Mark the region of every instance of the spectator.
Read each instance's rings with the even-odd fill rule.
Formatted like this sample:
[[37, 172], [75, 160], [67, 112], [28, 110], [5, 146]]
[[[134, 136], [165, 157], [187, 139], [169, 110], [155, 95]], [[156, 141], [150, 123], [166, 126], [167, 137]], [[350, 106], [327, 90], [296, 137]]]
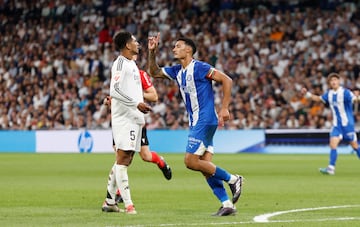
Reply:
[[[164, 45], [158, 60], [160, 65], [172, 65], [171, 58], [167, 53], [171, 52], [175, 36], [179, 37], [178, 29], [198, 41], [198, 58], [207, 62], [231, 76], [234, 82], [233, 99], [232, 107], [244, 104], [250, 99], [250, 106], [241, 110], [245, 122], [254, 119], [252, 112], [258, 104], [263, 111], [255, 114], [260, 121], [271, 122], [265, 115], [270, 114], [273, 122], [278, 121], [277, 111], [285, 103], [294, 105], [297, 112], [306, 112], [314, 104], [296, 100], [301, 87], [305, 86], [321, 92], [327, 90], [327, 84], [323, 76], [335, 71], [344, 76], [343, 85], [351, 89], [360, 88], [359, 15], [359, 3], [346, 1], [332, 1], [288, 3], [265, 4], [261, 6], [248, 1], [221, 1], [217, 7], [209, 7], [210, 1], [194, 4], [171, 2], [165, 3], [161, 0], [151, 2], [141, 0], [135, 5], [133, 1], [85, 2], [74, 4], [61, 1], [49, 2], [40, 2], [29, 9], [24, 1], [18, 1], [15, 8], [12, 1], [5, 1], [0, 10], [0, 18], [2, 18], [0, 47], [0, 87], [2, 110], [8, 117], [2, 117], [2, 128], [22, 130], [38, 128], [34, 122], [43, 121], [44, 117], [39, 113], [20, 113], [31, 107], [37, 110], [41, 104], [46, 109], [50, 108], [53, 117], [46, 116], [51, 123], [48, 128], [60, 129], [64, 126], [67, 115], [68, 102], [78, 103], [84, 93], [90, 99], [96, 99], [100, 93], [104, 96], [108, 93], [110, 67], [116, 53], [111, 45], [112, 35], [120, 29], [135, 31], [139, 41], [145, 43], [149, 34], [154, 31], [162, 31]], [[173, 84], [154, 81], [154, 86], [158, 89], [161, 102], [156, 104], [155, 110], [161, 113], [154, 128], [167, 128], [165, 112], [175, 113], [176, 121], [171, 128], [188, 128], [186, 121], [176, 116], [184, 111], [176, 88]], [[81, 115], [85, 123], [77, 124], [71, 123], [74, 128], [90, 126], [95, 129], [97, 124], [93, 116], [99, 103], [92, 103], [89, 107], [91, 114], [86, 114], [88, 108], [73, 115]], [[229, 128], [240, 128], [249, 127], [248, 123], [242, 126], [238, 107], [232, 109], [233, 123], [229, 124]], [[262, 107], [266, 99], [272, 95], [275, 100], [275, 111]], [[168, 12], [177, 8], [182, 9], [173, 16], [182, 24], [175, 24]], [[146, 68], [146, 56], [138, 62], [139, 68]], [[301, 114], [295, 114], [295, 118], [300, 122], [304, 122]], [[269, 124], [260, 123], [260, 127], [270, 127]], [[324, 115], [329, 122], [327, 115], [317, 114], [319, 120]], [[306, 124], [314, 119], [305, 119]], [[134, 16], [130, 12], [141, 12]], [[50, 100], [55, 100], [49, 108]], [[222, 93], [217, 90], [216, 96]]]

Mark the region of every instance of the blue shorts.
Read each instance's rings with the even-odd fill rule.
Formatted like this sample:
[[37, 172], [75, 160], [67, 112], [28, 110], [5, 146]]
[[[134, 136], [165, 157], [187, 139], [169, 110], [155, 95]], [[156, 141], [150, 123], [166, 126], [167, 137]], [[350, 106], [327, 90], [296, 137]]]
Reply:
[[333, 137], [338, 137], [344, 141], [348, 142], [357, 141], [357, 136], [355, 130], [353, 126], [349, 126], [345, 127], [334, 126], [331, 131], [330, 134], [330, 138]]
[[188, 141], [186, 149], [186, 152], [202, 156], [206, 151], [213, 153], [213, 138], [215, 133], [217, 129], [217, 125], [195, 125], [189, 129]]

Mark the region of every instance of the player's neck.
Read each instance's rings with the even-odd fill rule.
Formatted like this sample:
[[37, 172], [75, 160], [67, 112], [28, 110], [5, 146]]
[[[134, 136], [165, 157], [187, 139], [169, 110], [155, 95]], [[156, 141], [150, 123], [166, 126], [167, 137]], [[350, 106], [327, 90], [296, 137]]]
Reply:
[[338, 87], [333, 87], [332, 90], [336, 92], [337, 91], [339, 90], [340, 86], [336, 86]]
[[190, 64], [193, 59], [192, 57], [187, 58], [189, 57], [182, 59], [180, 59], [180, 63], [184, 69]]
[[129, 60], [132, 60], [134, 55], [132, 52], [128, 51], [124, 50], [126, 51], [122, 51], [121, 54], [121, 55]]

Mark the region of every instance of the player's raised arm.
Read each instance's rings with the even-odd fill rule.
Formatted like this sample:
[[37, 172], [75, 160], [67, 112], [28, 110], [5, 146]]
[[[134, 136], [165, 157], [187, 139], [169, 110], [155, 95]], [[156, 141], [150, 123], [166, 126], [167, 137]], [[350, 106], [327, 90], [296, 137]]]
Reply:
[[156, 37], [149, 37], [148, 40], [148, 51], [149, 51], [148, 55], [148, 59], [149, 71], [150, 76], [155, 77], [166, 78], [166, 77], [159, 66], [158, 65], [156, 61], [156, 53], [158, 49], [159, 41], [160, 37], [160, 33], [158, 33]]

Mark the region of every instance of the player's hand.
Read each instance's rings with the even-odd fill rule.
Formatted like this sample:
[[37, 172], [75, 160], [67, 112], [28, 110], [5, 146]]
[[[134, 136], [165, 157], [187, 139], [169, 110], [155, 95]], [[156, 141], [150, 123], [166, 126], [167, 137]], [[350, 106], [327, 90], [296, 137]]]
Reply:
[[145, 103], [139, 103], [137, 107], [139, 110], [140, 111], [143, 113], [145, 113], [145, 114], [151, 111], [152, 111], [152, 110], [151, 106]]
[[305, 88], [301, 88], [300, 92], [301, 92], [302, 95], [305, 95], [306, 94], [308, 90]]
[[225, 122], [226, 120], [227, 122], [230, 118], [230, 115], [228, 109], [224, 109], [222, 108], [219, 113], [218, 115], [219, 121], [219, 126], [223, 127]]
[[110, 96], [106, 96], [108, 97], [104, 98], [103, 103], [103, 105], [110, 106], [111, 106], [111, 97]]
[[158, 46], [160, 38], [160, 33], [158, 33], [157, 36], [154, 36], [148, 37], [148, 49], [151, 50], [156, 50]]

